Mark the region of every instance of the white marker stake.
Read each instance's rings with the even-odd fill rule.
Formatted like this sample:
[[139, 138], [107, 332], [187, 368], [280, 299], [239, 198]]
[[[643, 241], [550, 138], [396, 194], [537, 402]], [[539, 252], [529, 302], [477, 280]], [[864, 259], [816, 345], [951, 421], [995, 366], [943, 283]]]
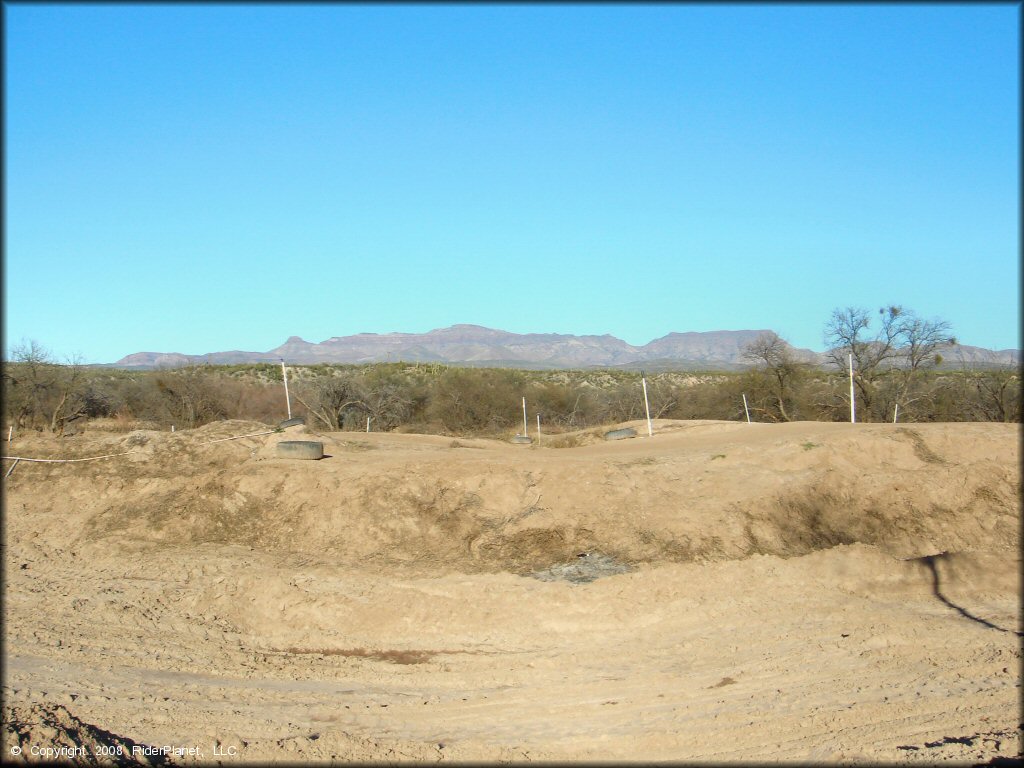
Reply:
[[175, 430], [175, 426], [173, 425], [171, 425], [171, 432], [174, 432]]
[[642, 376], [642, 383], [644, 395], [645, 405], [649, 435], [649, 437], [653, 437], [653, 434], [649, 409], [649, 405], [646, 384], [645, 377]]
[[537, 431], [538, 441], [539, 441], [541, 434], [540, 418], [540, 414], [538, 412], [537, 417]]
[[895, 404], [893, 421], [894, 425], [897, 421], [898, 411], [898, 403]]
[[13, 425], [9, 427], [9, 431], [8, 442], [10, 445], [11, 441], [13, 432]]
[[366, 430], [368, 434], [370, 431], [370, 417], [367, 417], [367, 425]]
[[527, 417], [526, 400], [524, 396], [522, 400], [523, 408], [524, 430], [523, 435], [528, 437], [527, 424]]
[[747, 401], [744, 392], [742, 395], [743, 398], [744, 408], [746, 416], [746, 420], [748, 424], [751, 423], [748, 407]]
[[854, 381], [852, 353], [849, 356], [850, 393], [851, 403], [850, 402], [851, 412], [851, 423], [855, 423], [855, 404]]
[[282, 357], [281, 361], [282, 371], [286, 396], [288, 419], [292, 419], [292, 413], [290, 405], [290, 398], [288, 390], [287, 376], [284, 362]]

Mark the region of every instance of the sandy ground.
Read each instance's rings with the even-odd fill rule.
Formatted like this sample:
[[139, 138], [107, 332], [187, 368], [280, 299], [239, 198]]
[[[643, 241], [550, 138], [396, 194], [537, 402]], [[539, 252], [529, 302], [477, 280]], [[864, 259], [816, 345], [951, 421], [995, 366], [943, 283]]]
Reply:
[[[1019, 755], [1021, 713], [1019, 424], [862, 425], [815, 423], [774, 424], [656, 421], [654, 436], [614, 441], [583, 433], [574, 447], [405, 434], [315, 433], [302, 426], [239, 440], [211, 441], [268, 429], [253, 422], [223, 422], [188, 432], [85, 433], [72, 438], [16, 437], [6, 455], [73, 458], [132, 450], [129, 455], [75, 464], [19, 464], [5, 484], [3, 759], [73, 756], [78, 763], [102, 762], [119, 753], [149, 764], [267, 761], [591, 761], [996, 762]], [[321, 439], [328, 457], [319, 462], [276, 458], [275, 444], [282, 439]]]

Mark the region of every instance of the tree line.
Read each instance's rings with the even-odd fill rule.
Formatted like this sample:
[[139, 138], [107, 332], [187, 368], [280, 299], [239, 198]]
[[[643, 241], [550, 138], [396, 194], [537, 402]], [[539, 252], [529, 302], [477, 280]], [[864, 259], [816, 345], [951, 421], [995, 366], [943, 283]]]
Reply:
[[[876, 314], [853, 308], [835, 310], [826, 327], [827, 365], [800, 362], [790, 345], [775, 333], [764, 334], [744, 349], [748, 369], [738, 372], [661, 372], [646, 376], [652, 418], [745, 420], [744, 395], [752, 420], [773, 422], [800, 420], [849, 421], [851, 364], [858, 422], [892, 421], [898, 407], [898, 421], [1021, 421], [1020, 371], [1017, 367], [985, 368], [941, 366], [941, 350], [956, 341], [947, 322], [923, 319], [905, 308], [890, 305]], [[533, 371], [399, 362], [371, 364], [288, 366], [293, 415], [303, 416], [311, 426], [327, 430], [361, 430], [400, 431], [461, 435], [501, 435], [522, 427], [521, 397], [527, 398], [531, 421], [539, 413], [545, 433], [576, 431], [645, 417], [639, 372], [616, 370]], [[38, 342], [28, 341], [16, 346], [3, 368], [3, 402], [5, 425], [63, 435], [102, 418], [105, 428], [193, 428], [220, 419], [246, 419], [275, 424], [287, 415], [280, 365], [271, 364], [196, 366], [166, 370], [136, 371], [87, 366], [74, 359], [60, 363]]]

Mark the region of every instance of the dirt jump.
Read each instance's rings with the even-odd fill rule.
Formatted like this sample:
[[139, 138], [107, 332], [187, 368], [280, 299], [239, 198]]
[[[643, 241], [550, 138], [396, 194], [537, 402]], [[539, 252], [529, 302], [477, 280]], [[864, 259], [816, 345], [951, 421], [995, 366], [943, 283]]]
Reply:
[[[642, 421], [515, 444], [506, 439], [321, 431], [232, 420], [178, 432], [86, 430], [70, 439], [25, 433], [4, 448], [6, 457], [62, 459], [60, 463], [5, 460], [3, 760], [69, 760], [82, 764], [192, 765], [267, 762], [607, 761], [999, 762], [1021, 751], [1020, 432], [1015, 424], [772, 424], [655, 420], [653, 438]], [[283, 442], [322, 444], [322, 456], [285, 446]], [[636, 430], [633, 439], [605, 440], [612, 428]]]

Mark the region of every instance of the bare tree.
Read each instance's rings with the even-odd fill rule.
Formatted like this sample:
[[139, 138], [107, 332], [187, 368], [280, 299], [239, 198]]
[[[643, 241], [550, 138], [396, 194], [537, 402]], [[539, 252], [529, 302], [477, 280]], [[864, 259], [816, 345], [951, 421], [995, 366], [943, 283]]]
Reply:
[[52, 412], [50, 422], [50, 431], [56, 434], [63, 435], [68, 424], [87, 415], [88, 409], [81, 356], [77, 355], [68, 360], [66, 365], [59, 366], [60, 370], [57, 379], [57, 403]]
[[368, 411], [365, 402], [364, 394], [349, 377], [328, 375], [296, 388], [296, 399], [329, 430], [343, 430], [347, 418], [350, 423], [355, 419]]
[[8, 412], [19, 427], [47, 427], [55, 434], [63, 435], [67, 424], [87, 414], [88, 404], [85, 394], [84, 370], [79, 356], [72, 357], [63, 365], [56, 362], [51, 352], [35, 340], [23, 341], [12, 349], [13, 366], [5, 367], [5, 399], [9, 397]]
[[13, 411], [12, 416], [18, 428], [35, 427], [45, 410], [53, 388], [53, 361], [49, 351], [35, 340], [24, 340], [12, 349], [12, 365], [5, 367], [6, 382], [5, 405]]
[[652, 419], [659, 419], [665, 416], [676, 408], [679, 402], [679, 389], [670, 382], [663, 381], [661, 377], [657, 375], [649, 382], [651, 415]]
[[905, 312], [901, 319], [899, 330], [899, 340], [901, 344], [895, 370], [895, 379], [896, 383], [893, 406], [897, 404], [904, 408], [925, 395], [916, 391], [914, 385], [918, 382], [921, 372], [938, 366], [944, 360], [938, 350], [957, 344], [948, 322], [936, 319], [927, 320], [917, 317], [913, 312]]
[[[871, 334], [871, 316], [866, 310], [851, 308], [835, 310], [825, 329], [826, 354], [831, 363], [841, 370], [847, 368], [848, 356], [852, 355], [854, 366], [854, 383], [862, 406], [861, 411], [867, 418], [882, 416], [897, 402], [906, 403], [919, 372], [942, 361], [937, 351], [945, 345], [956, 343], [949, 324], [941, 320], [924, 320], [897, 304], [878, 309], [879, 323], [877, 332]], [[882, 388], [887, 376], [891, 379], [890, 385]]]
[[219, 391], [215, 374], [201, 366], [191, 366], [168, 373], [161, 372], [156, 378], [154, 383], [166, 417], [172, 422], [189, 428], [193, 428], [227, 416], [226, 393]]
[[[790, 345], [774, 332], [770, 331], [760, 335], [752, 342], [746, 346], [742, 354], [743, 358], [759, 365], [768, 383], [771, 398], [777, 408], [777, 417], [784, 421], [790, 421], [791, 417], [787, 410], [787, 402], [791, 403], [793, 386], [802, 368], [793, 355]], [[772, 418], [776, 418], [775, 414], [768, 413]]]
[[1004, 422], [1021, 421], [1021, 405], [1020, 372], [1018, 368], [1002, 367], [975, 374], [973, 381], [979, 397], [980, 409], [989, 420]]
[[371, 418], [376, 430], [384, 431], [392, 429], [410, 420], [415, 412], [422, 407], [426, 397], [424, 388], [402, 371], [391, 366], [373, 365], [361, 371], [356, 380], [357, 387], [361, 394], [365, 415]]
[[862, 309], [850, 308], [834, 310], [825, 332], [828, 359], [840, 370], [847, 368], [848, 356], [852, 355], [854, 367], [854, 381], [864, 412], [870, 413], [873, 405], [878, 381], [885, 369], [885, 364], [895, 356], [895, 348], [900, 331], [899, 320], [904, 311], [898, 305], [879, 309], [880, 329], [874, 336], [868, 336], [871, 321], [869, 312]]
[[642, 395], [638, 394], [636, 385], [632, 380], [618, 384], [615, 388], [604, 394], [601, 405], [600, 417], [603, 422], [621, 422], [644, 418], [645, 414]]
[[389, 383], [382, 383], [365, 392], [365, 399], [363, 403], [367, 416], [370, 417], [377, 430], [381, 431], [390, 430], [406, 421], [412, 412], [414, 404], [413, 399], [409, 397], [396, 385]]
[[958, 377], [963, 389], [960, 393], [960, 399], [972, 419], [1003, 422], [1016, 422], [1021, 420], [1022, 395], [1021, 386], [1021, 365], [1006, 365], [993, 360], [971, 361], [966, 358], [962, 351], [958, 350], [960, 372]]

